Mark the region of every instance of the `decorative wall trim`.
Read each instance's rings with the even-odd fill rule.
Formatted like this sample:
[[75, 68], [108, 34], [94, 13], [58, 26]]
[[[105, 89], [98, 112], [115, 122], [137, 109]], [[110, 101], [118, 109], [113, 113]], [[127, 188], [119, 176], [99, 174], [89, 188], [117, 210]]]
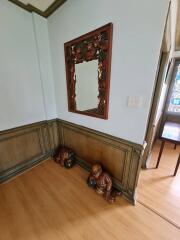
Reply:
[[24, 162], [8, 169], [2, 172], [0, 172], [0, 183], [2, 183], [14, 177], [28, 169], [29, 169], [38, 164], [44, 160], [45, 160], [52, 155], [50, 153], [46, 153], [48, 154], [45, 154], [39, 157], [35, 157], [35, 158], [26, 162]]
[[89, 171], [92, 163], [101, 162], [104, 167], [113, 177], [114, 187], [122, 191], [124, 196], [135, 205], [135, 196], [137, 183], [142, 162], [143, 146], [94, 130], [58, 119], [55, 119], [47, 121], [43, 121], [3, 131], [0, 132], [0, 183], [5, 181], [14, 176], [35, 165], [53, 155], [55, 150], [61, 144], [71, 148], [75, 151], [77, 158], [77, 162], [80, 166]]
[[74, 150], [77, 156], [77, 161], [80, 166], [89, 171], [92, 163], [98, 162], [102, 163], [106, 170], [112, 175], [114, 184], [115, 187], [123, 192], [124, 196], [131, 202], [135, 205], [135, 196], [137, 183], [142, 162], [143, 146], [103, 133], [84, 127], [75, 124], [60, 120], [58, 120], [59, 135], [61, 144], [71, 148]]
[[29, 12], [34, 12], [42, 16], [43, 17], [47, 18], [61, 6], [68, 0], [56, 0], [44, 11], [42, 11], [39, 9], [30, 4], [27, 4], [27, 5], [18, 0], [8, 0], [11, 2], [15, 4], [20, 7]]
[[10, 178], [15, 176], [20, 173], [47, 158], [52, 155], [59, 143], [59, 137], [57, 134], [57, 119], [49, 121], [44, 121], [23, 126], [0, 132], [0, 182], [4, 182]]

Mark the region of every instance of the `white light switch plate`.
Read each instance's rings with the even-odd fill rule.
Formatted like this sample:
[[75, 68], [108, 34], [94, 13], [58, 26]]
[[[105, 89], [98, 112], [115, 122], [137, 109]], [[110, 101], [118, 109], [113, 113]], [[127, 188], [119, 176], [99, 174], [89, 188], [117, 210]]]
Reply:
[[129, 96], [128, 99], [128, 104], [127, 102], [128, 107], [138, 108], [142, 107], [143, 98], [140, 96]]

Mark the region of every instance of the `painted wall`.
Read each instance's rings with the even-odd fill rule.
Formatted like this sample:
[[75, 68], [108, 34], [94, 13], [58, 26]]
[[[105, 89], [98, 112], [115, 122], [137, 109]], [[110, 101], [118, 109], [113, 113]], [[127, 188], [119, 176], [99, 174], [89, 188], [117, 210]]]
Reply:
[[[107, 133], [131, 141], [142, 144], [144, 139], [148, 117], [155, 80], [157, 66], [168, 6], [168, 0], [132, 0], [115, 0], [111, 1], [107, 0], [68, 0], [64, 5], [55, 12], [52, 16], [48, 18], [48, 24], [52, 58], [57, 110], [59, 118]], [[68, 112], [66, 86], [64, 55], [64, 43], [108, 23], [112, 22], [114, 25], [111, 79], [109, 120], [103, 120]], [[127, 102], [128, 96], [137, 96], [142, 97], [143, 101], [142, 106], [137, 108], [128, 107]]]
[[[39, 18], [36, 22], [36, 28], [42, 27], [41, 32], [42, 36], [37, 36], [40, 40], [36, 39], [35, 28], [34, 26], [35, 22], [31, 14], [6, 0], [0, 0], [0, 27], [1, 31], [0, 50], [1, 55], [0, 60], [0, 131], [11, 128], [43, 120], [50, 117], [54, 117], [56, 113], [54, 100], [52, 98], [53, 87], [51, 86], [52, 78], [52, 73], [48, 74], [50, 71], [49, 54], [48, 49], [45, 57], [42, 53], [42, 48], [46, 47], [48, 43], [47, 34], [47, 23], [41, 22]], [[38, 52], [37, 43], [41, 40], [42, 44], [42, 47]], [[47, 97], [50, 96], [50, 100], [48, 104]], [[42, 67], [44, 75], [41, 74]], [[49, 76], [49, 83], [47, 83], [47, 79]], [[43, 93], [43, 87], [46, 97]], [[45, 69], [45, 64], [46, 66], [46, 72]]]
[[38, 59], [40, 72], [40, 76], [42, 83], [42, 87], [44, 99], [45, 106], [46, 116], [47, 119], [51, 119], [56, 118], [56, 108], [55, 95], [53, 77], [51, 56], [50, 52], [49, 37], [47, 25], [47, 19], [44, 18], [34, 13], [33, 14], [33, 21], [34, 25], [37, 48]]

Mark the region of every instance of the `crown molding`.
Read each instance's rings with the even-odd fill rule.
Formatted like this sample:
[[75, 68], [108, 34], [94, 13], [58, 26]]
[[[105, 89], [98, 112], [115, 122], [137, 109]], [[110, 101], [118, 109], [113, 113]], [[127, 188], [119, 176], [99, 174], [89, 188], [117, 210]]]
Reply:
[[42, 11], [39, 9], [30, 4], [27, 4], [27, 5], [18, 0], [8, 0], [11, 2], [15, 4], [20, 7], [29, 12], [34, 12], [43, 17], [47, 18], [53, 13], [61, 6], [68, 0], [56, 0], [44, 11]]

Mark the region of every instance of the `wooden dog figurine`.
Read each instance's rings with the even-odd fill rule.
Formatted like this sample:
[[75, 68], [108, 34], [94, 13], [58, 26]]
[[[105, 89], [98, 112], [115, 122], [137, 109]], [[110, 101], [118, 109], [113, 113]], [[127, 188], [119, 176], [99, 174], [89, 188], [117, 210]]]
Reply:
[[106, 200], [110, 203], [111, 203], [115, 202], [116, 196], [120, 196], [121, 194], [121, 192], [116, 191], [112, 189], [112, 180], [109, 174], [105, 172], [104, 173], [100, 164], [96, 164], [94, 165], [93, 165], [89, 176], [87, 180], [87, 183], [90, 187], [94, 188], [97, 193], [103, 195]]
[[68, 148], [69, 147], [60, 146], [57, 151], [54, 157], [55, 161], [61, 165], [63, 167], [68, 168], [66, 169], [72, 168], [75, 164], [75, 154], [72, 149]]

